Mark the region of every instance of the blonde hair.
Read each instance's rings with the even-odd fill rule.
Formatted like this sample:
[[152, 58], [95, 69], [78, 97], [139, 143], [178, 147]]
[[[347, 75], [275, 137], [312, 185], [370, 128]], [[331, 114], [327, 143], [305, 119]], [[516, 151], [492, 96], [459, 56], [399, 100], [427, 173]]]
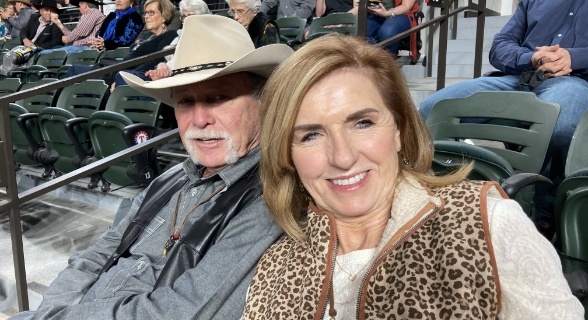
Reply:
[[[278, 67], [270, 78], [262, 94], [261, 171], [264, 198], [277, 224], [291, 237], [302, 241], [305, 237], [301, 225], [309, 201], [301, 187], [301, 183], [292, 161], [291, 148], [293, 129], [302, 99], [313, 85], [333, 71], [344, 68], [357, 68], [364, 71], [374, 79], [385, 102], [394, 117], [400, 133], [403, 156], [411, 165], [400, 165], [400, 174], [410, 172], [429, 186], [442, 186], [458, 182], [464, 179], [471, 169], [471, 165], [465, 166], [450, 175], [439, 177], [434, 176], [431, 169], [433, 153], [433, 145], [431, 136], [424, 122], [413, 103], [403, 75], [391, 55], [384, 49], [370, 45], [365, 41], [354, 36], [328, 35], [307, 43]], [[403, 163], [400, 155], [391, 155], [399, 157], [399, 163]]]

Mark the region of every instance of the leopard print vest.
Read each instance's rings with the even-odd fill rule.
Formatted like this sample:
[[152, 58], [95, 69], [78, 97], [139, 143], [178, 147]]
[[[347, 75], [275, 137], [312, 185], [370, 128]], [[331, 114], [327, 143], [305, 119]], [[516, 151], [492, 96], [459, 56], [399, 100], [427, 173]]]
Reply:
[[[470, 182], [462, 183], [432, 190], [435, 196], [443, 199], [444, 205], [423, 215], [421, 219], [401, 231], [406, 232], [399, 237], [394, 236], [381, 252], [365, 277], [361, 291], [358, 295], [357, 315], [338, 315], [337, 319], [455, 319], [496, 319], [499, 311], [500, 301], [500, 291], [497, 272], [488, 230], [486, 199], [488, 188], [498, 186], [494, 183]], [[336, 241], [333, 231], [336, 227], [327, 214], [309, 211], [305, 232], [309, 235], [307, 243], [301, 243], [285, 237], [268, 249], [260, 261], [251, 284], [243, 319], [322, 319], [329, 300], [328, 294], [333, 267]], [[422, 208], [412, 208], [416, 213]]]

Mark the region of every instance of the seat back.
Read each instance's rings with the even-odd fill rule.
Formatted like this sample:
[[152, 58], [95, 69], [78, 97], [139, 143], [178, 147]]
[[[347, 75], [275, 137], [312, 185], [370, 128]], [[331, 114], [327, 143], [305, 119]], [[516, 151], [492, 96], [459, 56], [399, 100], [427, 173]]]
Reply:
[[[51, 159], [49, 165], [55, 170], [61, 173], [67, 173], [77, 169], [79, 165], [74, 165], [74, 159], [78, 154], [76, 151], [75, 143], [66, 130], [66, 122], [75, 117], [88, 117], [104, 105], [104, 98], [108, 91], [108, 87], [103, 80], [95, 80], [91, 79], [64, 88], [57, 100], [56, 107], [48, 107], [42, 110], [39, 114], [39, 127], [45, 143], [44, 148], [44, 152], [51, 153]], [[87, 124], [83, 123], [78, 126], [73, 127], [72, 133], [81, 148], [87, 152], [91, 149], [90, 139], [87, 127]]]
[[[96, 159], [101, 159], [123, 150], [135, 144], [152, 137], [155, 133], [155, 125], [158, 115], [160, 102], [128, 86], [119, 86], [111, 93], [106, 106], [106, 110], [93, 113], [90, 117], [88, 123], [89, 131]], [[150, 150], [118, 163], [108, 168], [102, 175], [106, 181], [124, 186], [146, 184], [160, 172], [156, 157], [156, 150]]]
[[357, 15], [347, 12], [343, 13], [333, 13], [323, 17], [314, 19], [310, 25], [307, 40], [308, 41], [326, 34], [336, 32], [336, 33], [356, 35], [357, 33]]
[[509, 148], [504, 148], [497, 146], [483, 146], [506, 160], [516, 172], [539, 173], [560, 111], [559, 104], [539, 100], [533, 93], [519, 92], [479, 92], [468, 97], [442, 100], [434, 106], [426, 122], [435, 140], [451, 140], [476, 139], [502, 143]]
[[21, 85], [21, 82], [19, 78], [6, 78], [0, 81], [0, 97], [17, 92]]
[[99, 56], [96, 61], [96, 65], [97, 64], [101, 66], [106, 66], [111, 65], [114, 63], [122, 61], [127, 54], [128, 56], [129, 51], [129, 47], [119, 47], [115, 49], [103, 51]]
[[[583, 270], [588, 272], [588, 214], [586, 210], [588, 207], [588, 186], [585, 186], [574, 189], [569, 193], [561, 211], [559, 219], [560, 223], [560, 227], [558, 236], [561, 252], [565, 255], [562, 259], [562, 267], [564, 273], [570, 273], [576, 270]], [[584, 262], [568, 258], [566, 257], [570, 257], [584, 260]]]
[[[588, 144], [588, 113], [584, 113], [574, 132], [568, 153], [565, 169], [566, 179], [558, 186], [555, 203], [555, 224], [557, 235], [556, 246], [566, 255], [582, 259], [588, 261], [588, 235], [585, 230], [588, 230], [588, 215], [586, 211], [588, 207], [588, 151], [586, 147]], [[569, 273], [575, 270], [580, 269], [588, 271], [588, 264], [564, 258], [562, 261], [562, 266], [565, 273]]]
[[55, 106], [67, 110], [78, 117], [84, 117], [88, 118], [91, 114], [103, 108], [105, 104], [105, 100], [108, 96], [109, 89], [107, 85], [103, 80], [94, 79], [90, 79], [82, 82], [71, 85], [64, 88], [56, 101]]
[[588, 111], [582, 117], [575, 130], [571, 142], [566, 161], [565, 171], [565, 175], [568, 176], [577, 171], [581, 169], [588, 168]]
[[27, 83], [32, 82], [36, 82], [43, 78], [43, 73], [48, 72], [53, 75], [57, 73], [58, 69], [63, 65], [66, 59], [68, 54], [65, 50], [56, 50], [49, 53], [42, 54], [38, 54], [34, 65], [28, 67], [25, 72], [25, 80]]
[[302, 42], [306, 24], [306, 20], [299, 17], [284, 17], [276, 20], [276, 24], [278, 25], [280, 33], [280, 37], [284, 38], [284, 42], [293, 41], [297, 41]]
[[[53, 101], [56, 95], [56, 90], [38, 94], [34, 96], [23, 99], [16, 102], [30, 112], [39, 113], [43, 108], [49, 107], [53, 105]], [[26, 83], [21, 86], [19, 90], [21, 91], [25, 90], [55, 81], [57, 79], [49, 78], [44, 78], [36, 82], [30, 83]]]
[[9, 40], [5, 40], [4, 44], [2, 47], [2, 51], [4, 52], [9, 51], [18, 46], [21, 45], [20, 39], [7, 39]]
[[93, 49], [88, 49], [78, 52], [70, 53], [67, 57], [65, 64], [71, 65], [75, 64], [88, 65], [94, 65], [101, 53], [100, 51]]
[[[29, 150], [30, 146], [25, 135], [18, 125], [17, 122], [18, 117], [29, 112], [28, 110], [21, 106], [15, 103], [9, 103], [9, 115], [10, 127], [13, 145], [15, 147], [14, 158], [15, 162], [26, 165], [39, 165], [39, 163], [31, 159], [27, 154], [27, 150]], [[27, 123], [30, 127], [26, 129], [38, 141], [42, 141], [41, 134], [35, 120]]]
[[[129, 147], [124, 139], [123, 132], [124, 128], [134, 123], [127, 117], [117, 112], [111, 111], [97, 111], [90, 116], [88, 123], [88, 128], [96, 159], [101, 159], [123, 150]], [[127, 159], [109, 167], [106, 171], [102, 173], [102, 177], [109, 182], [124, 186], [136, 184], [126, 173], [127, 168], [132, 164], [132, 159]]]
[[155, 125], [159, 115], [160, 102], [157, 100], [127, 85], [120, 86], [117, 86], [108, 99], [105, 110], [117, 112], [126, 116], [134, 123], [144, 123], [155, 127]]

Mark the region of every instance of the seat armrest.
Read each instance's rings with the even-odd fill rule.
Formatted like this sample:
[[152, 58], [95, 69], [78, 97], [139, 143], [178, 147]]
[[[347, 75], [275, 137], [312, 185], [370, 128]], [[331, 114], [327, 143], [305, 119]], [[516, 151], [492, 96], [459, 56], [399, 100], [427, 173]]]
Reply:
[[83, 160], [91, 155], [91, 150], [86, 150], [83, 146], [84, 141], [78, 141], [76, 137], [75, 131], [78, 127], [82, 126], [86, 126], [88, 122], [88, 118], [82, 117], [76, 117], [66, 121], [65, 124], [66, 131], [74, 146], [76, 153], [80, 158], [80, 160]]
[[[33, 152], [42, 147], [42, 141], [37, 141], [32, 134], [29, 129], [28, 123], [38, 123], [38, 119], [39, 113], [28, 113], [20, 115], [17, 119], [17, 123], [24, 135], [27, 141], [31, 147]], [[33, 126], [38, 129], [38, 124]]]
[[149, 139], [153, 138], [157, 132], [156, 128], [150, 125], [143, 123], [136, 123], [125, 127], [123, 131], [123, 135], [128, 147], [130, 147]]
[[549, 179], [539, 174], [531, 173], [518, 173], [504, 180], [501, 185], [506, 194], [512, 199], [514, 199], [517, 193], [523, 188], [529, 186], [538, 184], [542, 184], [553, 185], [553, 182]]

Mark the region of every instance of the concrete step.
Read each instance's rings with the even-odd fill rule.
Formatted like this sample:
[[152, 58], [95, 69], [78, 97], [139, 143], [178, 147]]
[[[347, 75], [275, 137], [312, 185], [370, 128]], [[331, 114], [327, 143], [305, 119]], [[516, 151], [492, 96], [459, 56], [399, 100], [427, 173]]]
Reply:
[[421, 62], [420, 64], [412, 65], [403, 65], [401, 69], [404, 74], [406, 79], [422, 79], [426, 77], [426, 67], [422, 66]]
[[[457, 34], [457, 38], [455, 39], [462, 40], [475, 40], [476, 36], [476, 31], [478, 30], [474, 27], [475, 28], [466, 28], [458, 27]], [[485, 28], [484, 31], [484, 38], [487, 39], [493, 39], [496, 34], [501, 31], [502, 27], [497, 27], [495, 28]]]
[[[473, 78], [473, 65], [451, 65], [447, 64], [446, 75], [447, 78]], [[482, 74], [492, 71], [498, 70], [488, 64], [482, 64]], [[437, 75], [437, 65], [433, 65], [433, 75]]]
[[[458, 40], [448, 40], [447, 48], [447, 52], [475, 52], [475, 40], [468, 40], [460, 39]], [[490, 51], [492, 45], [493, 39], [483, 39], [483, 51]]]
[[[486, 16], [485, 21], [485, 29], [492, 28], [501, 28], [507, 23], [511, 16]], [[477, 24], [477, 18], [458, 18], [458, 29], [465, 28], [475, 28]]]
[[[475, 52], [448, 52], [446, 56], [446, 61], [447, 65], [473, 65], [475, 58]], [[485, 50], [482, 54], [482, 64], [489, 64], [489, 52]], [[434, 57], [433, 62], [432, 60], [433, 65], [438, 65], [438, 53]]]

